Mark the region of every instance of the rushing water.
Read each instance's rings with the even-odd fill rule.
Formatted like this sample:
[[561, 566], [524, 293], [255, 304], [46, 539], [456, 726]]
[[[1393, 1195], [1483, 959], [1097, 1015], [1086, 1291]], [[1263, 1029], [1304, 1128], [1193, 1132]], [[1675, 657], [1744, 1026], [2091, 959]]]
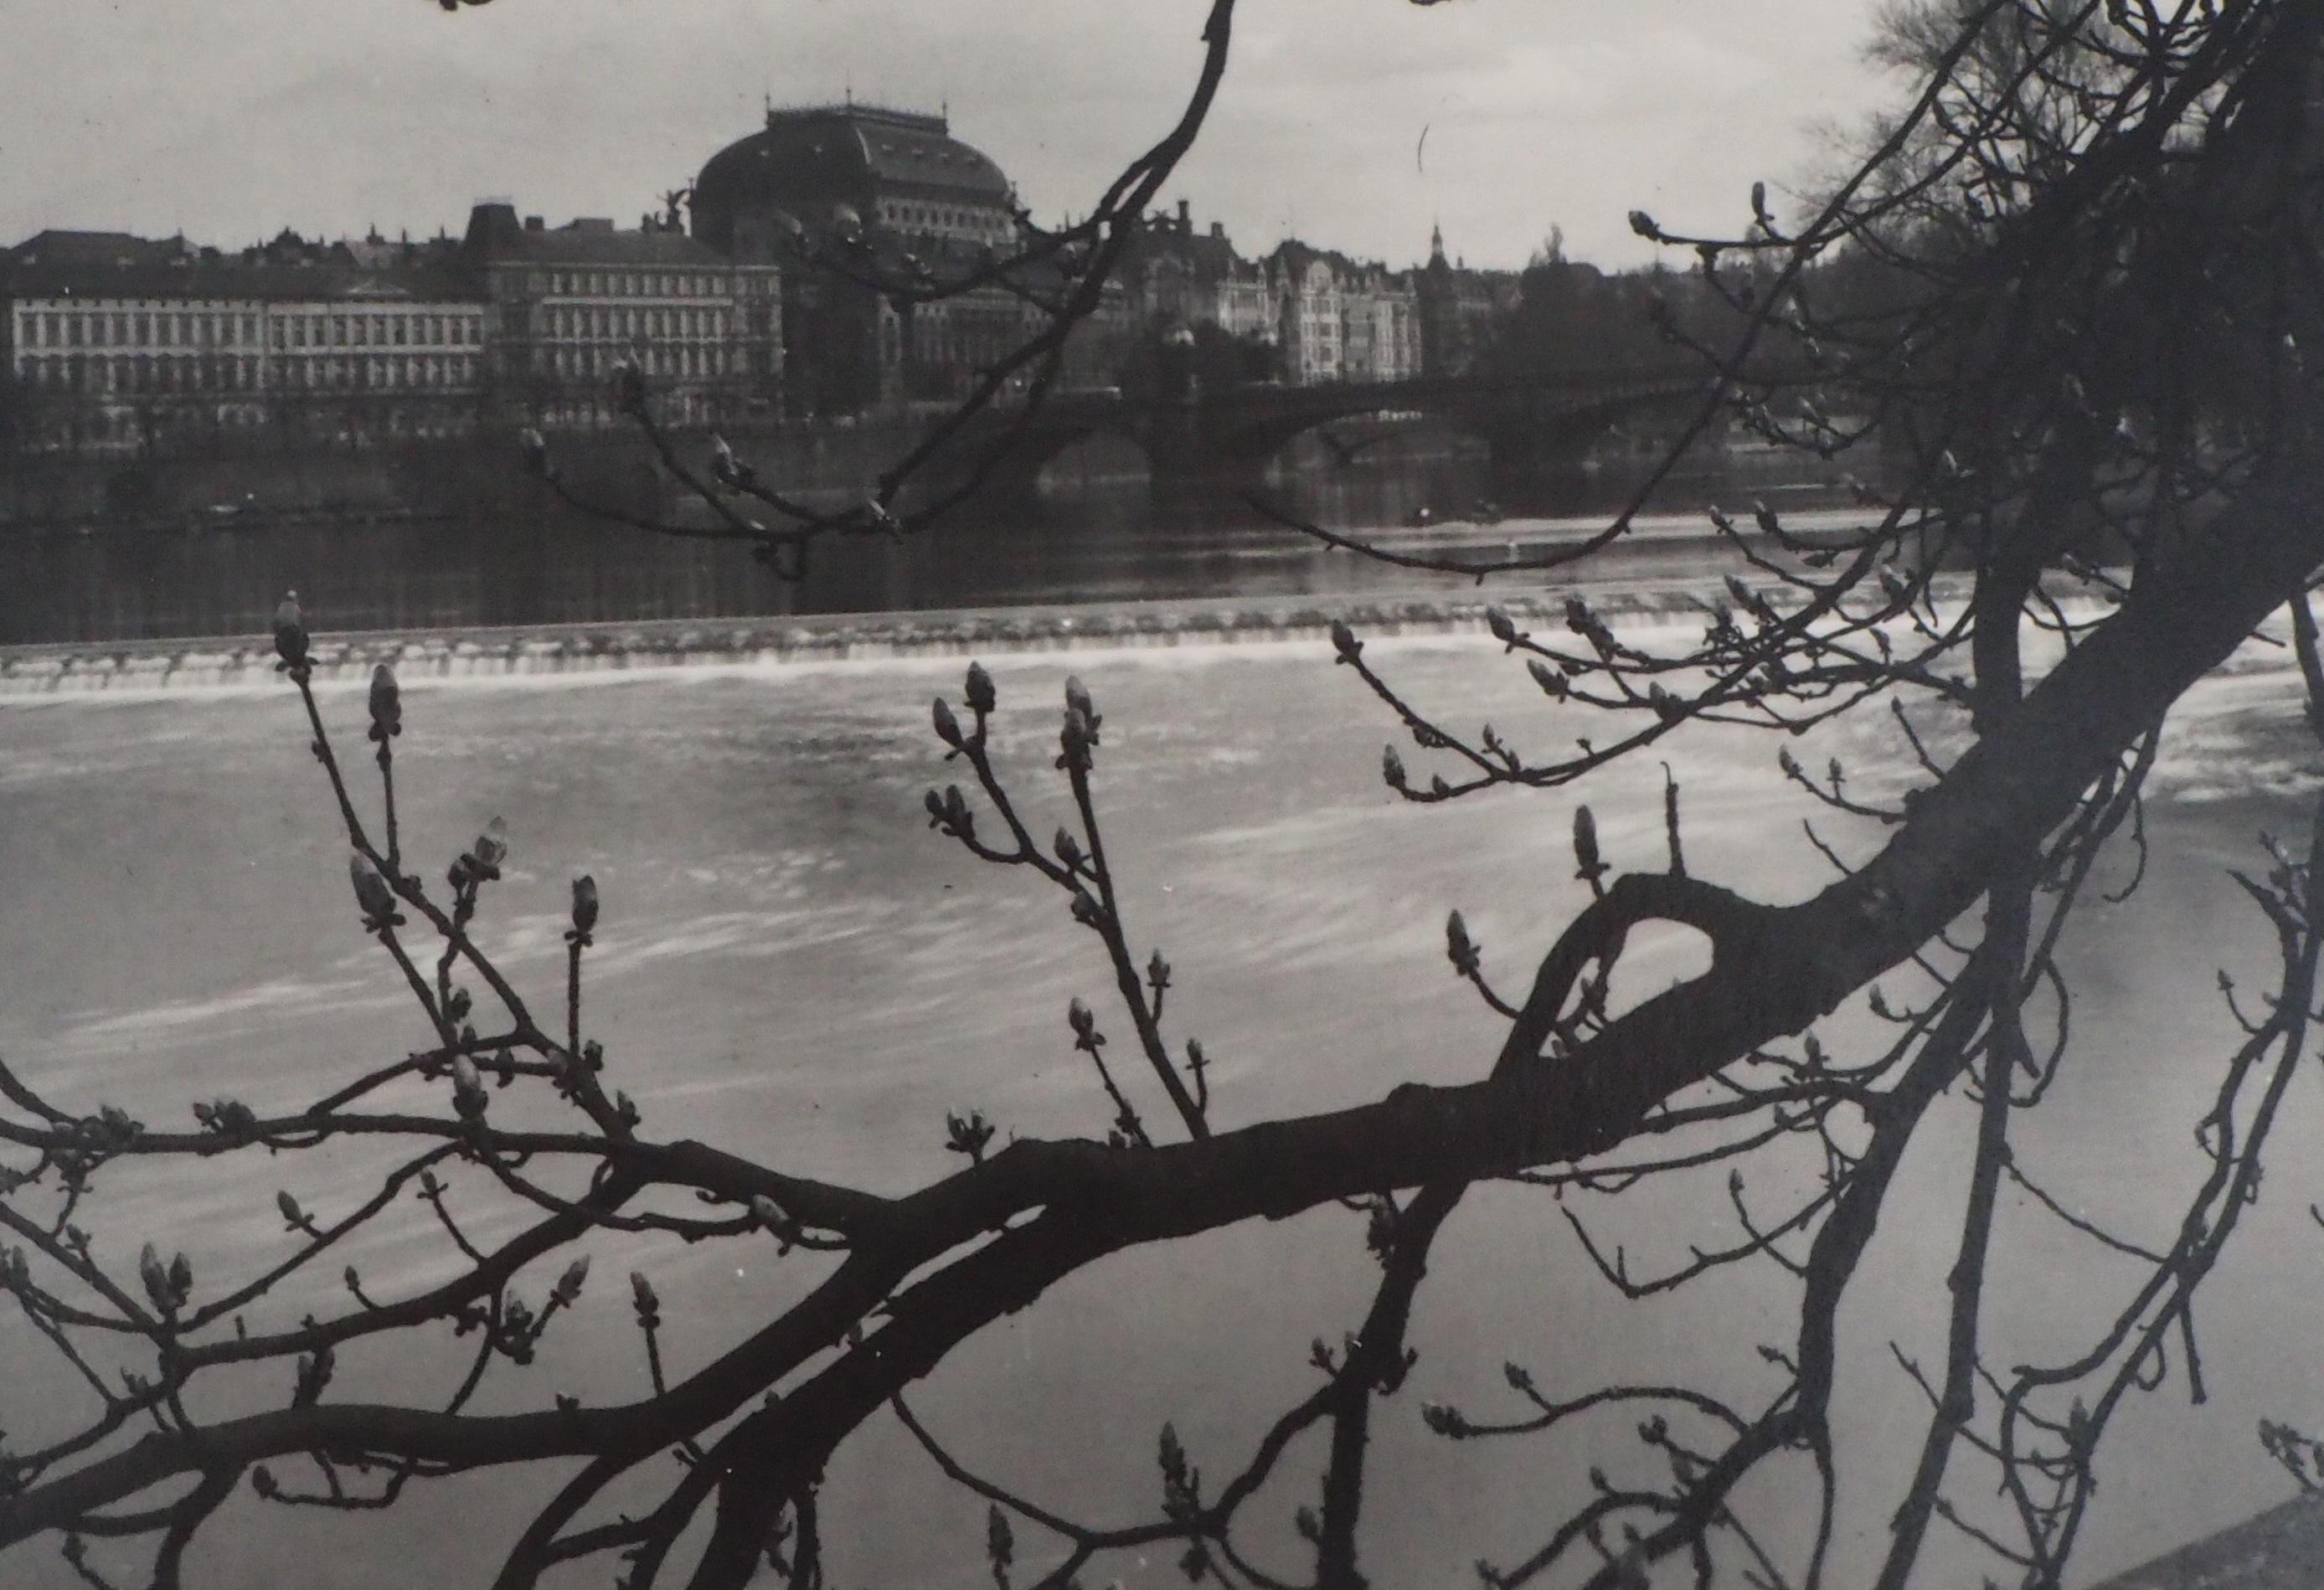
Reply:
[[[1017, 1134], [1099, 1134], [1110, 1109], [1069, 1040], [1065, 1003], [1082, 993], [1126, 1043], [1088, 938], [1031, 878], [978, 867], [927, 829], [919, 793], [956, 776], [927, 731], [927, 697], [958, 686], [949, 658], [414, 687], [397, 767], [409, 844], [430, 874], [495, 813], [513, 828], [511, 877], [491, 896], [484, 933], [527, 990], [554, 999], [567, 878], [594, 872], [605, 899], [586, 1017], [654, 1134], [704, 1136], [799, 1172], [896, 1190], [945, 1173], [945, 1112], [974, 1108]], [[1041, 832], [1063, 813], [1050, 757], [1061, 676], [1078, 670], [1105, 712], [1099, 794], [1137, 940], [1165, 946], [1176, 970], [1168, 1026], [1210, 1049], [1221, 1125], [1373, 1099], [1398, 1080], [1473, 1079], [1489, 1064], [1498, 1026], [1443, 964], [1443, 913], [1459, 905], [1506, 987], [1576, 905], [1565, 795], [1503, 795], [1422, 810], [1392, 800], [1377, 775], [1388, 721], [1319, 643], [996, 658], [1000, 747]], [[220, 1095], [280, 1107], [427, 1040], [349, 902], [339, 841], [293, 695], [281, 685], [0, 709], [0, 1050], [76, 1108], [118, 1101], [154, 1124]], [[1156, 1430], [1170, 1419], [1214, 1485], [1313, 1380], [1307, 1345], [1353, 1327], [1373, 1277], [1358, 1217], [1333, 1209], [1107, 1260], [975, 1339], [911, 1396], [919, 1412], [983, 1469], [1053, 1505], [1112, 1523], [1152, 1514]], [[1501, 1186], [1473, 1192], [1441, 1242], [1414, 1327], [1420, 1364], [1377, 1423], [1367, 1567], [1383, 1587], [1471, 1584], [1472, 1558], [1518, 1559], [1581, 1495], [1588, 1464], [1646, 1475], [1628, 1416], [1591, 1427], [1581, 1446], [1447, 1445], [1421, 1429], [1423, 1398], [1507, 1416], [1502, 1362], [1527, 1363], [1550, 1395], [1684, 1370], [1746, 1401], [1773, 1388], [1756, 1346], [1788, 1339], [1789, 1281], [1771, 1269], [1721, 1274], [1650, 1304], [1623, 1304], [1591, 1271], [1547, 1192]], [[2215, 963], [2264, 977], [2271, 938], [2224, 876], [2313, 784], [2295, 731], [2296, 682], [2275, 653], [2199, 688], [2169, 736], [2152, 823], [2158, 864], [2130, 905], [2088, 905], [2070, 955], [2081, 998], [2075, 1059], [2023, 1152], [2060, 1195], [2153, 1241], [2201, 1166], [2188, 1127], [2234, 1035], [2210, 989]], [[2083, 1567], [2107, 1571], [2256, 1511], [2286, 1490], [2253, 1436], [2263, 1413], [2324, 1425], [2301, 1321], [2324, 1295], [2324, 1238], [2307, 1216], [2324, 1101], [2301, 1076], [2270, 1180], [2202, 1313], [2211, 1400], [2190, 1409], [2179, 1383], [2117, 1421]], [[1844, 1320], [1842, 1585], [1868, 1576], [1916, 1406], [1885, 1344], [1933, 1356], [1969, 1109], [1951, 1100], [1914, 1153]], [[553, 1475], [420, 1485], [384, 1522], [233, 1503], [197, 1547], [189, 1583], [380, 1589], [481, 1583]], [[632, 1398], [644, 1383], [623, 1273], [643, 1267], [669, 1302], [666, 1352], [684, 1374], [796, 1296], [821, 1262], [749, 1243], [703, 1249], [604, 1238], [583, 1302], [530, 1369], [496, 1372], [484, 1408]], [[352, 1144], [297, 1160], [110, 1172], [85, 1221], [117, 1263], [148, 1239], [190, 1253], [202, 1289], [289, 1252], [272, 1190], [341, 1210], [380, 1161]], [[884, 1420], [844, 1451], [828, 1479], [823, 1521], [837, 1585], [964, 1587], [984, 1583], [982, 1504], [948, 1488]], [[1826, 877], [1765, 740], [1705, 732], [1678, 752], [1692, 870], [1773, 898], [1799, 898]], [[1995, 1328], [2006, 1345], [2047, 1342], [2127, 1281], [2021, 1202], [2006, 1218]], [[1377, 642], [1373, 655], [1424, 703], [1553, 746], [1575, 731], [1484, 642]], [[1571, 1202], [1641, 1273], [1735, 1236], [1722, 1191], [1711, 1182], [1651, 1200]], [[344, 1354], [334, 1397], [422, 1394], [456, 1378], [468, 1346], [442, 1334], [392, 1352]], [[0, 1319], [0, 1398], [12, 1446], [35, 1438], [68, 1392], [19, 1319]], [[374, 1297], [401, 1296], [445, 1269], [440, 1240], [417, 1205], [348, 1254]], [[1609, 857], [1628, 868], [1661, 865], [1659, 769], [1642, 766], [1593, 793]], [[1312, 1501], [1313, 1451], [1251, 1512], [1250, 1549], [1296, 1578], [1290, 1514]], [[1865, 790], [1902, 778], [1899, 748], [1869, 721], [1833, 740]], [[0, 1556], [0, 1583], [32, 1589], [74, 1583], [49, 1543]], [[1695, 963], [1680, 940], [1634, 946], [1624, 981], [1651, 989]], [[1796, 1464], [1748, 1498], [1779, 1536], [1812, 1489]], [[1925, 1585], [1975, 1584], [1974, 1559], [1940, 1526]], [[335, 685], [326, 711], [358, 747], [361, 694]], [[1166, 1550], [1125, 1583], [1182, 1583]], [[277, 1310], [344, 1307], [332, 1282]], [[1046, 1566], [1051, 1548], [1026, 1525], [1019, 1560]], [[1823, 828], [1859, 852], [1879, 836]]]
[[[1416, 584], [1416, 576], [1334, 553], [1236, 506], [1168, 510], [1154, 505], [1142, 479], [1069, 473], [1029, 511], [966, 512], [940, 534], [898, 542], [853, 540], [817, 549], [803, 584], [786, 584], [733, 544], [660, 538], [579, 518], [527, 493], [472, 517], [383, 522], [196, 520], [184, 529], [0, 530], [0, 645], [263, 632], [281, 591], [296, 588], [318, 629], [414, 629], [906, 611], [1010, 604], [1348, 591]], [[1628, 483], [1609, 475], [1537, 486], [1508, 502], [1509, 519], [1488, 525], [1443, 524], [1416, 538], [1404, 528], [1419, 510], [1463, 511], [1491, 492], [1478, 459], [1406, 456], [1284, 473], [1276, 488], [1288, 510], [1342, 529], [1388, 530], [1399, 541], [1496, 555], [1577, 530], [1563, 519], [1608, 510], [1622, 501]], [[1737, 468], [1675, 482], [1664, 505], [1673, 514], [1760, 494], [1798, 505], [1837, 497], [1820, 483]], [[1705, 528], [1697, 511], [1683, 523], [1697, 538]]]

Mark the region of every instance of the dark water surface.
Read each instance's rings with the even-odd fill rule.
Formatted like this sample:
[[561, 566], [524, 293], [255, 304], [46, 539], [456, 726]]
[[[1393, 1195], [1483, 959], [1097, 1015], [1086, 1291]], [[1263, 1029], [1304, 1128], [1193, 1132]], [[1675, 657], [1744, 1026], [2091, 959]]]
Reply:
[[[605, 900], [586, 1018], [656, 1135], [701, 1135], [796, 1172], [899, 1191], [945, 1173], [945, 1112], [980, 1108], [1007, 1133], [1099, 1135], [1110, 1114], [1064, 1019], [1076, 993], [1127, 1043], [1088, 938], [1032, 879], [977, 867], [926, 829], [920, 791], [955, 776], [926, 731], [927, 696], [957, 690], [957, 664], [898, 661], [414, 687], [398, 768], [410, 847], [430, 875], [495, 813], [512, 825], [512, 874], [490, 901], [483, 935], [537, 999], [556, 998], [567, 878], [593, 871]], [[1566, 795], [1505, 795], [1424, 810], [1393, 802], [1377, 775], [1388, 723], [1319, 644], [997, 659], [1001, 745], [1039, 832], [1064, 813], [1050, 761], [1061, 676], [1078, 670], [1106, 713], [1098, 786], [1134, 933], [1176, 966], [1168, 1028], [1209, 1048], [1222, 1126], [1370, 1100], [1404, 1079], [1456, 1082], [1485, 1072], [1499, 1026], [1444, 966], [1443, 914], [1461, 905], [1496, 978], [1514, 987], [1576, 905]], [[0, 709], [0, 1051], [76, 1109], [117, 1100], [154, 1124], [220, 1095], [277, 1109], [428, 1038], [354, 914], [342, 852], [293, 696], [276, 685]], [[1106, 1261], [979, 1337], [911, 1395], [917, 1411], [978, 1466], [1050, 1505], [1111, 1524], [1152, 1515], [1165, 1419], [1215, 1484], [1312, 1381], [1307, 1345], [1353, 1328], [1375, 1275], [1359, 1217], [1336, 1209]], [[1473, 1191], [1441, 1242], [1414, 1328], [1419, 1366], [1377, 1420], [1367, 1567], [1381, 1587], [1470, 1585], [1471, 1559], [1519, 1560], [1587, 1490], [1587, 1466], [1650, 1477], [1627, 1415], [1557, 1448], [1440, 1441], [1421, 1428], [1424, 1399], [1511, 1416], [1502, 1363], [1527, 1363], [1549, 1396], [1683, 1370], [1747, 1402], [1774, 1389], [1757, 1345], [1790, 1340], [1791, 1281], [1773, 1269], [1728, 1273], [1648, 1304], [1624, 1305], [1592, 1271], [1547, 1192], [1504, 1185]], [[2273, 940], [2221, 870], [2255, 862], [2255, 831], [2288, 828], [2314, 771], [2297, 749], [2297, 682], [2277, 652], [2196, 691], [2169, 735], [2152, 815], [2158, 865], [2130, 905], [2089, 905], [2073, 946], [2079, 1049], [2022, 1153], [2059, 1196], [2156, 1243], [2202, 1167], [2189, 1126], [2235, 1034], [2210, 987], [2216, 964], [2264, 979]], [[2211, 1401], [2190, 1408], [2181, 1382], [2117, 1420], [2082, 1565], [2091, 1577], [2244, 1516], [2286, 1493], [2253, 1434], [2263, 1414], [2324, 1426], [2324, 1390], [2301, 1329], [2324, 1298], [2324, 1238], [2309, 1218], [2324, 1104], [2312, 1068], [2297, 1081], [2271, 1178], [2202, 1311]], [[1868, 1580], [1918, 1407], [1886, 1345], [1934, 1358], [1971, 1107], [1951, 1099], [1915, 1149], [1844, 1319], [1843, 1521], [1832, 1584]], [[692, 1372], [802, 1292], [825, 1262], [753, 1242], [707, 1246], [603, 1237], [581, 1307], [552, 1330], [537, 1366], [496, 1371], [483, 1409], [633, 1399], [646, 1385], [623, 1274], [643, 1268], [667, 1299], [671, 1372]], [[189, 1584], [370, 1590], [483, 1583], [556, 1474], [421, 1484], [383, 1521], [232, 1504], [197, 1545]], [[273, 1190], [329, 1212], [352, 1205], [381, 1160], [350, 1143], [306, 1157], [109, 1172], [84, 1218], [106, 1258], [129, 1264], [143, 1240], [188, 1250], [205, 1291], [288, 1253]], [[884, 1418], [841, 1453], [825, 1493], [835, 1585], [984, 1585], [982, 1503], [950, 1489]], [[1773, 899], [1800, 898], [1826, 878], [1766, 740], [1706, 732], [1672, 758], [1685, 790], [1692, 869]], [[2010, 1207], [1996, 1265], [1996, 1363], [2043, 1349], [2130, 1282], [2024, 1201]], [[1373, 656], [1422, 703], [1545, 747], [1578, 732], [1486, 643], [1379, 641]], [[1643, 1273], [1735, 1238], [1720, 1173], [1699, 1186], [1566, 1203]], [[335, 1398], [423, 1395], [453, 1383], [470, 1346], [444, 1333], [342, 1357]], [[374, 1297], [402, 1297], [447, 1270], [439, 1234], [414, 1203], [347, 1253]], [[14, 1315], [0, 1318], [10, 1445], [36, 1440], [72, 1393]], [[1641, 766], [1592, 795], [1609, 857], [1623, 868], [1661, 866], [1659, 770]], [[1312, 1503], [1315, 1453], [1303, 1448], [1250, 1517], [1249, 1550], [1295, 1579], [1293, 1510]], [[1775, 1539], [1794, 1536], [1814, 1484], [1800, 1462], [1756, 1484], [1744, 1504]], [[1833, 738], [1866, 795], [1903, 777], [1885, 720]], [[1646, 992], [1699, 964], [1682, 938], [1632, 946], [1622, 978]], [[27, 1590], [75, 1583], [48, 1542], [0, 1555], [0, 1585]], [[346, 1305], [334, 1259], [315, 1288], [252, 1310], [252, 1328]], [[1985, 1565], [1940, 1527], [1923, 1585], [1975, 1585]], [[486, 1187], [458, 1194], [480, 1240], [520, 1220]], [[1181, 1583], [1168, 1551], [1084, 1582]], [[335, 687], [328, 716], [359, 744], [360, 693]], [[1019, 1561], [1046, 1569], [1054, 1546], [1022, 1526]], [[1880, 836], [1825, 826], [1859, 854]], [[523, 1285], [538, 1300], [562, 1259]]]
[[[845, 542], [817, 549], [804, 584], [786, 584], [733, 544], [660, 538], [581, 518], [514, 485], [489, 513], [421, 521], [199, 520], [182, 529], [0, 530], [0, 644], [116, 640], [263, 632], [281, 591], [296, 588], [317, 630], [416, 629], [882, 611], [1116, 600], [1351, 592], [1429, 581], [1328, 549], [1233, 504], [1159, 509], [1141, 478], [1071, 476], [1027, 509], [969, 510], [937, 534], [902, 542]], [[1445, 456], [1286, 471], [1274, 485], [1285, 508], [1331, 527], [1386, 532], [1399, 546], [1499, 554], [1582, 532], [1582, 518], [1620, 506], [1632, 483], [1609, 474], [1530, 488], [1496, 524], [1443, 524], [1418, 537], [1406, 528], [1417, 510], [1468, 513], [1492, 491], [1478, 459]], [[1674, 483], [1660, 544], [1626, 554], [1637, 570], [1682, 557], [1674, 536], [1702, 537], [1702, 505], [1722, 496], [1732, 505], [1761, 494], [1786, 506], [1833, 501], [1839, 494], [1808, 479], [1733, 469]]]

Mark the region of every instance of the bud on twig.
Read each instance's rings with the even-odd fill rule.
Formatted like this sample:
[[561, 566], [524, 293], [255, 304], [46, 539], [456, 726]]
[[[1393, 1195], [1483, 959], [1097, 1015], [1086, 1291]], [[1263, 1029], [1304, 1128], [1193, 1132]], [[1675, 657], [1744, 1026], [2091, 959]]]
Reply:
[[1447, 915], [1446, 934], [1448, 957], [1458, 973], [1465, 978], [1476, 975], [1480, 963], [1479, 949], [1470, 936], [1462, 913], [1456, 908]]
[[641, 1325], [649, 1330], [659, 1325], [659, 1299], [652, 1286], [642, 1272], [632, 1271], [630, 1277], [633, 1296], [633, 1306]]
[[1528, 672], [1539, 688], [1553, 698], [1563, 699], [1568, 693], [1569, 684], [1564, 676], [1542, 658], [1528, 659]]
[[1069, 1002], [1069, 1024], [1076, 1038], [1076, 1047], [1093, 1051], [1105, 1043], [1104, 1038], [1095, 1031], [1094, 1014], [1082, 998], [1075, 997]]
[[1086, 771], [1092, 765], [1091, 749], [1094, 741], [1088, 718], [1079, 708], [1069, 704], [1065, 712], [1060, 736], [1061, 754], [1056, 765], [1059, 768], [1070, 771]]
[[1362, 645], [1344, 620], [1333, 620], [1330, 629], [1330, 634], [1337, 662], [1353, 664], [1360, 657]]
[[598, 890], [592, 875], [584, 875], [574, 879], [571, 887], [571, 914], [572, 927], [568, 941], [586, 946], [598, 919], [599, 910]]
[[997, 692], [991, 677], [981, 664], [972, 661], [966, 672], [964, 698], [972, 711], [980, 714], [991, 713], [997, 703]]
[[957, 785], [947, 785], [942, 802], [942, 818], [954, 834], [964, 841], [973, 841], [974, 836], [974, 817], [964, 795]]
[[308, 663], [309, 652], [308, 634], [304, 625], [302, 611], [294, 590], [287, 592], [275, 611], [274, 620], [275, 645], [284, 670], [300, 667]]
[[142, 1248], [139, 1259], [139, 1271], [142, 1282], [148, 1297], [156, 1310], [164, 1313], [171, 1311], [168, 1275], [152, 1243], [147, 1242]]
[[382, 742], [400, 734], [401, 727], [400, 688], [392, 668], [386, 663], [380, 663], [374, 668], [369, 691], [369, 712], [372, 721], [369, 739]]
[[590, 1256], [585, 1254], [576, 1258], [562, 1274], [552, 1291], [553, 1299], [567, 1306], [572, 1305], [580, 1296], [590, 1265]]
[[1486, 623], [1490, 633], [1506, 646], [1514, 646], [1518, 639], [1518, 632], [1509, 614], [1499, 605], [1489, 605], [1486, 611]]
[[1055, 851], [1060, 860], [1070, 869], [1078, 869], [1084, 859], [1083, 850], [1077, 840], [1070, 831], [1061, 825], [1056, 832], [1053, 843]]
[[475, 1066], [466, 1053], [454, 1056], [452, 1063], [455, 1109], [463, 1120], [480, 1119], [487, 1107], [488, 1098]]
[[1078, 711], [1084, 721], [1089, 745], [1095, 746], [1101, 743], [1102, 716], [1096, 712], [1091, 694], [1078, 676], [1068, 676], [1065, 682], [1064, 691], [1065, 703], [1069, 711]]
[[1384, 747], [1381, 763], [1384, 781], [1393, 790], [1403, 791], [1408, 786], [1406, 771], [1397, 749], [1392, 744]]
[[933, 700], [931, 715], [935, 733], [948, 746], [957, 749], [964, 744], [964, 735], [949, 704], [943, 697], [939, 696]]
[[360, 851], [351, 851], [348, 863], [350, 880], [363, 916], [363, 924], [368, 930], [382, 931], [403, 921], [396, 911], [393, 895], [386, 882]]
[[1596, 887], [1598, 881], [1609, 869], [1601, 859], [1593, 814], [1587, 804], [1577, 806], [1573, 818], [1572, 839], [1577, 865], [1576, 877]]

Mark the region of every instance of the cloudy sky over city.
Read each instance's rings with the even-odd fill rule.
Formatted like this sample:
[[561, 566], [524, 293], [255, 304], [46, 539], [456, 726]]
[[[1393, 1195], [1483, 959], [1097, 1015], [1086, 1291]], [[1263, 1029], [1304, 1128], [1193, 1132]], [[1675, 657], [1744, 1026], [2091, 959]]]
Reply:
[[[309, 234], [459, 229], [474, 198], [499, 195], [551, 220], [606, 214], [631, 225], [720, 146], [755, 129], [763, 106], [855, 97], [918, 108], [949, 106], [954, 134], [994, 157], [1041, 216], [1074, 212], [1174, 117], [1197, 67], [1203, 0], [507, 0], [447, 15], [431, 0], [23, 0], [8, 5], [0, 78], [0, 244], [48, 226], [115, 228], [238, 246], [288, 225]], [[1898, 91], [1860, 60], [1876, 0], [1461, 0], [1423, 8], [1400, 0], [1244, 0], [1234, 61], [1209, 129], [1171, 189], [1255, 254], [1286, 234], [1401, 263], [1422, 255], [1432, 220], [1472, 263], [1519, 265], [1556, 224], [1572, 254], [1614, 265], [1645, 259], [1623, 216], [1639, 206], [1674, 224], [1736, 226], [1755, 178], [1785, 190], [1830, 168], [1834, 143]]]

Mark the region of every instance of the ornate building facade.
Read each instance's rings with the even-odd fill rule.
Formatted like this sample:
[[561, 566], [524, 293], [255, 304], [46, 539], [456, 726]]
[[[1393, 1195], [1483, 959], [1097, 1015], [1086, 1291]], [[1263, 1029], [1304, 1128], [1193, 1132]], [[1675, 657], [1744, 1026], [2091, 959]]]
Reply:
[[782, 274], [773, 263], [736, 262], [669, 225], [648, 224], [634, 231], [617, 229], [610, 220], [584, 218], [553, 229], [501, 200], [475, 206], [460, 253], [491, 311], [489, 377], [496, 407], [543, 427], [604, 427], [617, 421], [613, 377], [624, 361], [642, 371], [665, 423], [681, 426], [727, 423], [778, 409], [783, 378]]
[[450, 434], [473, 427], [484, 377], [484, 307], [436, 253], [418, 253], [366, 270], [324, 251], [235, 256], [110, 234], [44, 233], [0, 261], [0, 367], [13, 382], [18, 445], [34, 449], [134, 452], [173, 444], [212, 446], [229, 437], [346, 443]]
[[997, 163], [951, 136], [945, 115], [850, 103], [768, 110], [764, 129], [719, 152], [705, 164], [692, 188], [694, 238], [734, 260], [778, 264], [788, 271], [784, 334], [789, 350], [791, 409], [801, 414], [841, 414], [959, 396], [1038, 318], [1020, 297], [995, 285], [931, 302], [881, 290], [881, 280], [936, 284], [1015, 249], [1022, 234], [1013, 190]]

